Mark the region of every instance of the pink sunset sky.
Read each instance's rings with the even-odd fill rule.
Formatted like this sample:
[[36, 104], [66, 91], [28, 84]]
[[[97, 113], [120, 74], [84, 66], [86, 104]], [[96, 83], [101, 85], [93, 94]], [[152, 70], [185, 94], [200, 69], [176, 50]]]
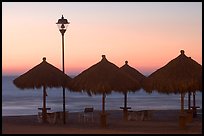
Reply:
[[94, 64], [98, 63], [101, 59], [101, 55], [106, 55], [106, 58], [111, 62], [120, 67], [125, 64], [126, 59], [130, 65], [145, 75], [149, 75], [156, 70], [165, 65], [171, 60], [180, 55], [180, 50], [185, 50], [185, 54], [193, 59], [202, 65], [202, 2], [177, 2], [173, 3], [163, 2], [144, 2], [95, 2], [32, 2], [2, 2], [2, 75], [20, 75], [42, 62], [42, 58], [46, 57], [48, 62], [62, 70], [62, 38], [56, 24], [59, 18], [63, 15], [70, 23], [65, 34], [65, 72], [69, 75], [77, 75]]

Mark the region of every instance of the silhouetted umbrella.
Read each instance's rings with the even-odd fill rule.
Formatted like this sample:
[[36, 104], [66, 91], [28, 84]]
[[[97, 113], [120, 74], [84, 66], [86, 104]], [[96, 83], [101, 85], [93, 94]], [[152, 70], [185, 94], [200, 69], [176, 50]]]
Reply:
[[202, 66], [191, 58], [192, 57], [188, 57], [184, 54], [184, 50], [181, 50], [181, 54], [176, 58], [172, 60], [167, 64], [153, 73], [144, 80], [144, 88], [145, 90], [150, 92], [153, 90], [158, 90], [158, 92], [170, 94], [168, 93], [181, 93], [181, 113], [183, 113], [184, 109], [184, 97], [185, 93], [189, 91], [193, 92], [198, 90], [202, 90]]
[[125, 63], [120, 69], [128, 74], [135, 79], [140, 82], [140, 85], [146, 77], [147, 76], [145, 76], [137, 70], [134, 68], [128, 65], [128, 61], [125, 61]]
[[128, 90], [136, 90], [139, 85], [138, 83], [134, 81], [134, 79], [127, 75], [123, 72], [114, 64], [110, 62], [106, 59], [105, 55], [102, 55], [102, 60], [96, 64], [85, 70], [77, 76], [71, 81], [71, 90], [80, 91], [86, 91], [89, 95], [96, 94], [103, 94], [102, 101], [102, 105], [101, 124], [103, 127], [106, 126], [105, 104], [105, 95], [111, 93], [111, 91], [123, 91], [121, 92]]
[[71, 80], [71, 78], [65, 74], [60, 70], [47, 62], [46, 63], [46, 58], [44, 57], [42, 62], [25, 73], [15, 79], [14, 79], [13, 83], [19, 88], [21, 89], [32, 88], [39, 88], [43, 87], [43, 121], [46, 121], [46, 88], [49, 87], [65, 87], [65, 84]]
[[[126, 73], [137, 81], [139, 82], [139, 87], [142, 87], [142, 84], [143, 80], [147, 77], [145, 76], [139, 72], [139, 71], [132, 67], [128, 65], [128, 61], [125, 61], [125, 63], [120, 69], [124, 72]], [[124, 94], [124, 107], [120, 107], [123, 108], [124, 114], [124, 118], [127, 119], [127, 108], [128, 110], [127, 103], [127, 91], [125, 91]], [[136, 91], [138, 90], [133, 90]]]

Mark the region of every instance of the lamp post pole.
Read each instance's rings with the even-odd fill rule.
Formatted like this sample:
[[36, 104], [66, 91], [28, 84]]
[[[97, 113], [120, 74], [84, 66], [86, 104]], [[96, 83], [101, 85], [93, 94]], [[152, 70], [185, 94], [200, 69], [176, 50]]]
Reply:
[[[59, 29], [60, 33], [61, 31], [62, 37], [62, 69], [63, 73], [65, 73], [64, 68], [64, 34], [66, 31], [66, 27], [67, 27], [69, 23], [66, 18], [65, 20], [62, 14], [61, 20], [60, 18], [56, 24], [58, 25]], [[65, 88], [63, 84], [63, 123], [66, 124], [66, 118], [65, 103]], [[65, 85], [65, 82], [64, 83]]]
[[[63, 123], [66, 124], [66, 114], [65, 111], [66, 113], [65, 108], [65, 88], [63, 85], [63, 119], [64, 117]], [[64, 33], [60, 32], [62, 33], [62, 61], [63, 73], [65, 73], [64, 70]]]

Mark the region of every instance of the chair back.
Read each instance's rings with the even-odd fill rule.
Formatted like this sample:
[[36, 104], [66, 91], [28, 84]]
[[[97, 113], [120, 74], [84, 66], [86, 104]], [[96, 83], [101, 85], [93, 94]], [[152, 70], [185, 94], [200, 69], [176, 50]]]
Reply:
[[93, 112], [94, 108], [85, 108], [84, 111], [85, 113], [89, 112]]

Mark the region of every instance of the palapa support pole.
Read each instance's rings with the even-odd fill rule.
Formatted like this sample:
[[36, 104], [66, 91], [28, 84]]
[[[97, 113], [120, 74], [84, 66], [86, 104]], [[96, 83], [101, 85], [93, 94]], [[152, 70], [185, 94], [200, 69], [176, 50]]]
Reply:
[[193, 108], [192, 106], [193, 112], [193, 117], [196, 117], [197, 113], [196, 105], [195, 98], [195, 91], [193, 91]]
[[195, 100], [195, 92], [193, 92], [193, 107], [196, 107]]
[[181, 112], [183, 115], [184, 111], [184, 98], [185, 94], [183, 93], [181, 93]]
[[125, 92], [124, 95], [124, 107], [126, 110], [127, 106], [127, 92]]
[[106, 122], [106, 118], [105, 107], [105, 99], [106, 95], [104, 91], [103, 93], [102, 100], [102, 108], [101, 121], [101, 127], [106, 127], [107, 126]]
[[191, 93], [192, 92], [188, 91], [188, 108], [189, 112], [191, 108]]
[[190, 122], [192, 122], [193, 114], [193, 113], [191, 109], [191, 93], [192, 92], [188, 91], [188, 109], [187, 114], [188, 112], [187, 116], [188, 114], [187, 119], [187, 121]]
[[195, 107], [196, 106], [195, 101], [195, 92], [193, 92], [193, 107]]
[[43, 89], [43, 104], [42, 115], [42, 119], [44, 123], [47, 121], [47, 117], [46, 104], [46, 88], [44, 84]]
[[185, 93], [181, 93], [181, 111], [179, 117], [179, 127], [181, 128], [185, 128], [186, 124], [186, 117], [184, 113], [184, 99]]
[[123, 116], [124, 120], [127, 120], [127, 116], [128, 118], [127, 113], [128, 115], [127, 108], [127, 92], [124, 92], [124, 103]]
[[102, 112], [104, 115], [105, 111], [105, 96], [106, 98], [105, 93], [103, 93], [102, 100]]

